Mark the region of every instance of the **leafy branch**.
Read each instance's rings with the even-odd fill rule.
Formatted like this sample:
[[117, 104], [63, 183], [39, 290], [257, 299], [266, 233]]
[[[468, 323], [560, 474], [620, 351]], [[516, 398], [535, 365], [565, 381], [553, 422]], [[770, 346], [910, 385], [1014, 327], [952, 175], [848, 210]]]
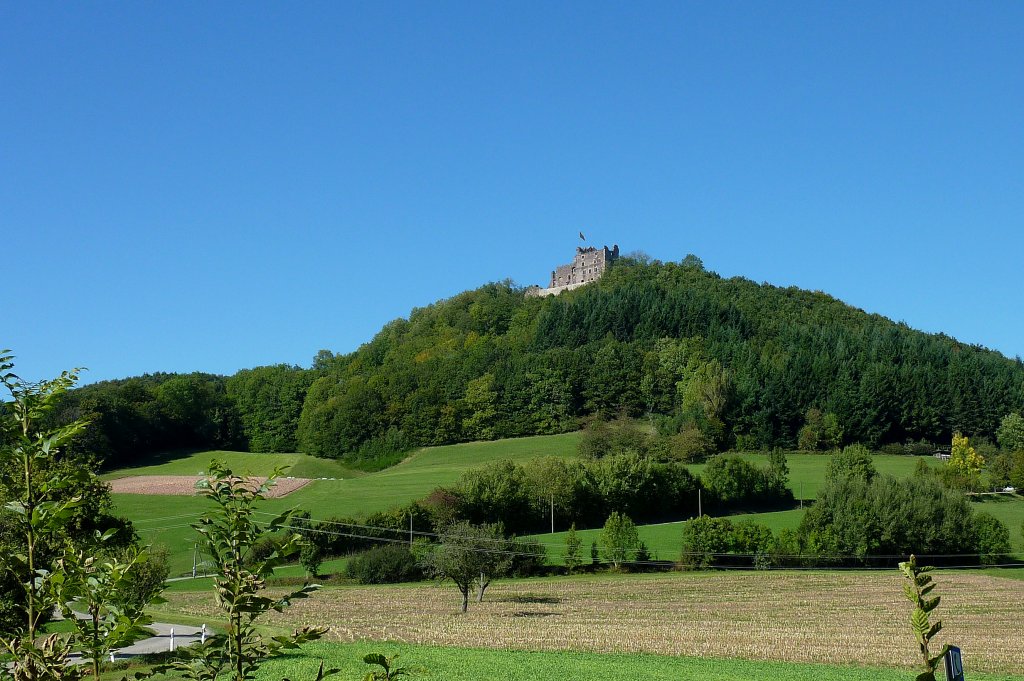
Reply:
[[935, 671], [939, 662], [950, 647], [945, 645], [937, 656], [930, 656], [930, 642], [943, 629], [941, 620], [934, 623], [930, 623], [930, 613], [937, 608], [941, 600], [940, 596], [929, 596], [936, 586], [928, 573], [932, 571], [932, 567], [918, 566], [915, 555], [911, 555], [909, 561], [899, 563], [899, 569], [907, 581], [903, 585], [905, 595], [915, 606], [910, 618], [911, 627], [919, 646], [922, 662], [921, 666], [923, 670], [916, 678], [917, 681], [935, 681]]

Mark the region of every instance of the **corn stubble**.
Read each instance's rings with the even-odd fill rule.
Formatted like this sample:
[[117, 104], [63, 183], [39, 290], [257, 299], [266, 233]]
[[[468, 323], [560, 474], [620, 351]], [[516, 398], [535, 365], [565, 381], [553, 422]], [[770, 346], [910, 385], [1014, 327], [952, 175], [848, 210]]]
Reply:
[[[892, 573], [692, 573], [547, 580], [507, 581], [494, 585], [483, 603], [473, 604], [467, 615], [458, 614], [460, 599], [454, 587], [436, 585], [324, 589], [314, 598], [270, 618], [268, 623], [283, 626], [332, 625], [327, 638], [342, 641], [371, 640], [516, 650], [630, 652], [779, 661], [912, 667], [919, 661], [907, 643], [906, 612], [899, 575]], [[948, 623], [940, 638], [963, 648], [971, 670], [1024, 674], [1019, 617], [1024, 600], [1024, 582], [966, 573], [946, 573], [942, 575], [944, 616]], [[176, 611], [213, 620], [217, 611], [208, 594], [171, 593], [167, 601]]]

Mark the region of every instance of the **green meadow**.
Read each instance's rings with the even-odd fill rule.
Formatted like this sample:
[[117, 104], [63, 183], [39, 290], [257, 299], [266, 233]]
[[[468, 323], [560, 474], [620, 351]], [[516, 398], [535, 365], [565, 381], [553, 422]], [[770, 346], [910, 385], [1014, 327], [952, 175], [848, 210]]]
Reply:
[[[502, 459], [523, 461], [540, 456], [575, 457], [579, 436], [576, 432], [567, 434], [471, 443], [420, 449], [397, 465], [379, 472], [347, 476], [336, 462], [295, 454], [256, 454], [233, 452], [200, 452], [137, 468], [112, 471], [104, 476], [107, 480], [130, 475], [195, 475], [206, 469], [213, 458], [224, 460], [238, 474], [266, 475], [280, 465], [294, 465], [284, 474], [298, 477], [333, 477], [337, 480], [316, 480], [284, 498], [267, 500], [262, 507], [266, 512], [274, 512], [293, 507], [310, 511], [315, 518], [357, 516], [383, 510], [424, 497], [438, 486], [454, 483], [465, 471]], [[133, 520], [140, 535], [148, 543], [166, 545], [170, 551], [172, 575], [191, 572], [195, 534], [190, 525], [206, 508], [206, 501], [200, 497], [114, 494], [116, 510]]]
[[[215, 451], [161, 456], [137, 468], [114, 470], [102, 476], [108, 480], [131, 475], [198, 475], [207, 468], [212, 458], [220, 459], [239, 474], [266, 475], [279, 467], [287, 467], [284, 475], [315, 478], [310, 484], [286, 497], [265, 502], [264, 511], [273, 512], [293, 507], [310, 511], [314, 518], [360, 516], [424, 497], [437, 486], [454, 484], [464, 472], [504, 458], [522, 462], [538, 456], [575, 457], [580, 434], [570, 433], [419, 449], [399, 464], [379, 472], [368, 473], [352, 470], [336, 462], [300, 454], [269, 454]], [[115, 494], [114, 499], [117, 510], [132, 519], [145, 542], [168, 546], [172, 559], [172, 575], [191, 571], [195, 537], [190, 525], [205, 508], [205, 501], [198, 497]], [[790, 470], [790, 486], [797, 498], [812, 502], [823, 482], [830, 455], [792, 452], [787, 457]], [[1018, 496], [1010, 497], [976, 497], [974, 506], [1002, 520], [1010, 530], [1012, 544], [1017, 551], [1024, 551], [1021, 527], [1024, 522], [1024, 499]], [[674, 560], [679, 556], [681, 521], [640, 527], [640, 536], [657, 559]], [[804, 511], [798, 509], [730, 516], [735, 520], [749, 520], [766, 524], [774, 530], [797, 527]], [[904, 477], [912, 474], [919, 457], [874, 455], [875, 466], [880, 473]], [[564, 549], [565, 532], [535, 536], [546, 545], [553, 560], [560, 560]], [[581, 530], [584, 558], [588, 558], [590, 542], [597, 540], [600, 529]], [[763, 453], [743, 453], [736, 455], [756, 464], [767, 462]], [[703, 470], [703, 463], [689, 467], [697, 475]], [[941, 465], [935, 458], [923, 458], [931, 466]], [[715, 515], [713, 505], [705, 504], [705, 512]]]
[[[561, 652], [530, 652], [461, 648], [406, 644], [357, 642], [353, 643], [319, 643], [306, 646], [299, 652], [267, 663], [256, 676], [256, 680], [269, 681], [284, 678], [314, 678], [320, 664], [342, 670], [338, 678], [360, 678], [372, 668], [361, 661], [367, 653], [379, 652], [388, 656], [398, 655], [396, 664], [416, 669], [415, 678], [454, 681], [533, 681], [537, 679], [558, 679], [562, 681], [677, 681], [681, 679], [700, 679], [704, 681], [737, 681], [753, 679], [772, 679], [776, 681], [904, 681], [914, 675], [910, 670], [885, 668], [692, 657], [678, 657], [648, 654]], [[1024, 676], [970, 672], [968, 677], [974, 681], [1024, 681]]]
[[[638, 532], [640, 539], [648, 548], [653, 559], [674, 561], [680, 558], [683, 521], [638, 526]], [[796, 529], [804, 512], [799, 509], [783, 511], [741, 514], [729, 516], [731, 520], [757, 522], [768, 526], [775, 532], [783, 528]], [[563, 563], [567, 531], [532, 536], [545, 546], [549, 562]], [[601, 527], [576, 531], [582, 542], [581, 557], [585, 563], [590, 561], [590, 547], [593, 542], [599, 542]]]

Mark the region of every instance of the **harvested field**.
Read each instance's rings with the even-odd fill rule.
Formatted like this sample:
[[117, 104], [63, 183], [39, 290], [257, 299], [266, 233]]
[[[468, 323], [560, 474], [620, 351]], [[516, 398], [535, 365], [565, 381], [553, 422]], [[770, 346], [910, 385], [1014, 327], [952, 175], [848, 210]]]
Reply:
[[[195, 484], [205, 478], [203, 476], [157, 475], [133, 476], [119, 478], [109, 482], [113, 493], [124, 494], [159, 495], [189, 496], [196, 494]], [[312, 480], [303, 478], [278, 478], [275, 484], [267, 495], [268, 498], [276, 498], [285, 496], [303, 487]], [[255, 487], [263, 483], [267, 478], [251, 476], [246, 479]]]
[[[908, 667], [915, 665], [916, 644], [908, 627], [910, 604], [903, 599], [900, 576], [895, 571], [880, 573], [768, 572], [722, 573], [683, 573], [509, 581], [492, 586], [482, 604], [472, 603], [468, 615], [457, 614], [460, 597], [453, 585], [325, 588], [267, 622], [283, 626], [332, 625], [330, 636], [339, 641], [387, 640], [448, 646], [518, 650], [646, 653], [760, 660]], [[1020, 613], [1024, 607], [1024, 582], [976, 574], [940, 572], [935, 578], [943, 602], [935, 614], [946, 623], [935, 650], [948, 641], [962, 647], [971, 670], [1024, 674]], [[172, 610], [215, 621], [218, 613], [211, 593], [165, 593]]]

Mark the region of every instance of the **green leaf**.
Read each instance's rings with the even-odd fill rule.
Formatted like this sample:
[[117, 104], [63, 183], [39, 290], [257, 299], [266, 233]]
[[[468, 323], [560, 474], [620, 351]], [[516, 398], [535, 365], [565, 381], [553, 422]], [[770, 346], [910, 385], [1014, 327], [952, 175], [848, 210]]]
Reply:
[[927, 613], [919, 608], [915, 608], [910, 619], [912, 629], [919, 638], [924, 637], [929, 629], [929, 621]]
[[389, 660], [383, 655], [379, 653], [370, 653], [364, 656], [363, 661], [367, 664], [376, 664], [388, 670], [389, 665]]

